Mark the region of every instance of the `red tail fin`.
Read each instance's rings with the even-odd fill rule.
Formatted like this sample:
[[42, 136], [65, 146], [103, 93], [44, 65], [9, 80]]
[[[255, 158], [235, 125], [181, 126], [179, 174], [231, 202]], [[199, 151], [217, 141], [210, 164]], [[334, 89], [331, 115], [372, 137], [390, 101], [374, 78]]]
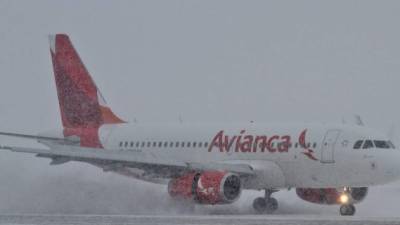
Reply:
[[123, 123], [124, 121], [117, 117], [106, 104], [100, 92], [97, 88], [91, 77], [73, 46], [67, 35], [63, 34], [58, 34], [49, 36], [50, 42], [50, 48], [52, 59], [55, 78], [63, 126], [66, 128], [97, 128], [104, 124], [112, 124]]

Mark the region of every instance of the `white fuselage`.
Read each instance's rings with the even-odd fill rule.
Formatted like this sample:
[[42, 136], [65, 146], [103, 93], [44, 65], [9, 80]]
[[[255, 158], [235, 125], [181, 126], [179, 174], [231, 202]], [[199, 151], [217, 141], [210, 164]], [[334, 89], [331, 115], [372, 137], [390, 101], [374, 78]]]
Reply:
[[[358, 126], [311, 124], [262, 124], [249, 123], [222, 125], [190, 124], [143, 125], [139, 124], [103, 125], [99, 131], [100, 139], [105, 151], [113, 151], [132, 152], [132, 154], [148, 154], [155, 158], [161, 158], [193, 163], [213, 163], [217, 162], [230, 163], [244, 163], [252, 166], [258, 175], [248, 180], [244, 187], [249, 189], [304, 187], [362, 187], [387, 183], [398, 179], [400, 172], [400, 152], [396, 149], [363, 148], [357, 149], [352, 148], [357, 140], [388, 140], [385, 136], [363, 127]], [[140, 179], [140, 175], [135, 177]]]

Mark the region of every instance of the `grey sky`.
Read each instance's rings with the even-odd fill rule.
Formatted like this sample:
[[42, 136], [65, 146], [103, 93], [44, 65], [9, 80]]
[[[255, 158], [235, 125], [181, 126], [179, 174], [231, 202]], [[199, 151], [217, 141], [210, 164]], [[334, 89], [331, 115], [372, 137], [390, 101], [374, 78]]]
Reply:
[[[342, 117], [357, 113], [361, 114], [367, 125], [385, 131], [393, 124], [400, 126], [400, 104], [398, 100], [400, 77], [400, 58], [399, 1], [237, 1], [67, 1], [8, 1], [0, 0], [0, 130], [5, 130], [29, 133], [60, 127], [59, 112], [47, 38], [47, 34], [60, 32], [69, 34], [87, 67], [109, 104], [118, 115], [132, 122], [135, 118], [140, 122], [166, 122], [177, 121], [180, 114], [185, 122], [292, 121], [340, 122]], [[20, 174], [14, 171], [12, 165], [21, 164], [19, 169], [31, 175], [40, 177], [40, 172], [56, 176], [58, 172], [50, 172], [45, 160], [8, 153], [1, 153], [0, 169], [5, 171], [2, 176]], [[32, 144], [30, 142], [0, 137], [0, 143], [13, 144]], [[67, 166], [55, 171], [76, 171], [72, 166]]]

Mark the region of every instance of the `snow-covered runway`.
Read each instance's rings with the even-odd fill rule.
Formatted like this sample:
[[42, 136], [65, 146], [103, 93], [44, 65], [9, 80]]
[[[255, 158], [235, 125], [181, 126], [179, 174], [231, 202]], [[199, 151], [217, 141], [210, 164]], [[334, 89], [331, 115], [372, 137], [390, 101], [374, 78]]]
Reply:
[[259, 216], [255, 215], [237, 216], [228, 215], [204, 216], [138, 216], [110, 215], [106, 216], [94, 215], [0, 215], [0, 224], [9, 224], [50, 225], [84, 224], [89, 225], [93, 224], [100, 225], [106, 224], [119, 225], [217, 225], [258, 225], [262, 225], [266, 224], [271, 225], [370, 225], [378, 225], [382, 224], [389, 225], [396, 225], [400, 224], [400, 218], [377, 218], [343, 217], [295, 216]]

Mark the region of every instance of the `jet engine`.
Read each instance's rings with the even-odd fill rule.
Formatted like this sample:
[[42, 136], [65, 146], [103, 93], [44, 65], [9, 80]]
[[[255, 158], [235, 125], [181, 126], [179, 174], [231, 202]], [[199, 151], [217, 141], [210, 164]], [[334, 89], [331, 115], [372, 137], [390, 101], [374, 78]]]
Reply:
[[168, 185], [168, 192], [171, 197], [175, 199], [191, 200], [201, 204], [228, 204], [237, 200], [241, 193], [242, 188], [239, 176], [228, 172], [214, 171], [205, 171], [200, 173], [188, 173], [180, 177], [171, 180]]
[[[321, 189], [315, 188], [297, 188], [296, 191], [297, 194], [301, 199], [312, 203], [329, 205], [338, 204], [343, 204], [341, 197], [343, 196], [344, 190], [333, 188], [325, 188]], [[359, 187], [357, 188], [348, 188], [348, 192], [352, 202], [357, 203], [363, 200], [367, 195], [368, 191], [368, 187]]]

